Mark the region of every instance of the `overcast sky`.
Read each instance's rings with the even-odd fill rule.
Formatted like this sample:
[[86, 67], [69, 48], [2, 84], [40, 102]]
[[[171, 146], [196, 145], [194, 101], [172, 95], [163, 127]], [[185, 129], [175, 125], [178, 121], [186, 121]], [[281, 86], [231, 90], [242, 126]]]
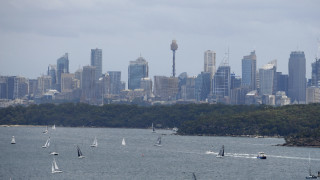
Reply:
[[278, 71], [288, 73], [288, 61], [290, 53], [297, 50], [304, 51], [307, 59], [307, 77], [311, 78], [311, 64], [315, 59], [318, 49], [317, 41], [320, 37], [320, 0], [314, 0], [46, 0], [5, 0], [0, 2], [0, 75], [18, 75], [33, 79], [45, 73], [49, 64], [56, 64], [56, 60], [65, 53], [69, 53], [70, 72], [72, 73], [81, 67], [90, 64], [90, 49], [99, 48], [103, 51], [103, 72], [112, 71], [122, 71], [122, 80], [127, 82], [129, 61], [136, 60], [141, 54], [149, 63], [149, 76], [160, 75], [170, 76], [172, 72], [172, 54], [170, 47], [172, 39], [176, 39], [179, 47], [176, 53], [176, 75], [186, 71], [189, 76], [194, 76], [203, 71], [203, 56], [205, 50], [215, 50], [217, 57], [217, 67], [220, 64], [229, 48], [229, 63], [232, 71], [241, 77], [241, 60], [245, 55], [249, 55], [252, 50], [256, 50], [257, 60], [257, 68], [261, 68], [265, 64], [273, 59], [278, 59]]

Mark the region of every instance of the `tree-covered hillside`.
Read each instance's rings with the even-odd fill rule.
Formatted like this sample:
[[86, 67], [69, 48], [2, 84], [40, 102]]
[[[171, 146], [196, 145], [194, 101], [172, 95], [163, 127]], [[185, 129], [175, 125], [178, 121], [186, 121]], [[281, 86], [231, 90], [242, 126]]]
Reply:
[[79, 104], [68, 103], [59, 105], [49, 104], [33, 105], [26, 107], [19, 106], [0, 109], [0, 124], [15, 125], [50, 125], [55, 124], [59, 126], [117, 127], [144, 128], [150, 127], [152, 123], [162, 128], [166, 128], [179, 127], [179, 134], [198, 135], [263, 135], [272, 136], [274, 135], [287, 136], [287, 140], [295, 138], [309, 138], [318, 139], [320, 136], [320, 104], [298, 105], [293, 105], [274, 108], [270, 106], [222, 105], [197, 104], [161, 106], [151, 106], [145, 107], [133, 105], [118, 105], [114, 104], [101, 106], [94, 106], [78, 103]]

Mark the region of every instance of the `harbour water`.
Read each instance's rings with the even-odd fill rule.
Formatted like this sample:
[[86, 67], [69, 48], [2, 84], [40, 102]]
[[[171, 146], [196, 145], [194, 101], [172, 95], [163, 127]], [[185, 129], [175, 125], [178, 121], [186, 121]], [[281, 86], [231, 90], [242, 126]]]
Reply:
[[[263, 138], [229, 137], [183, 136], [173, 135], [171, 130], [158, 130], [153, 134], [150, 129], [122, 129], [100, 128], [69, 128], [57, 127], [55, 131], [50, 128], [48, 134], [43, 134], [45, 127], [0, 127], [0, 180], [10, 179], [14, 180], [19, 179], [96, 179], [147, 180], [151, 179], [180, 180], [193, 179], [193, 172], [198, 180], [205, 179], [291, 179], [304, 179], [308, 175], [309, 161], [309, 152], [311, 157], [311, 168], [314, 175], [320, 170], [320, 152], [318, 148], [289, 147], [275, 146], [284, 142], [283, 138]], [[54, 157], [63, 173], [51, 174], [51, 164]], [[216, 154], [223, 144], [225, 148], [225, 157], [216, 159]], [[267, 160], [261, 160], [256, 158], [257, 153], [263, 151], [267, 156]], [[81, 159], [77, 157], [77, 144], [86, 158]], [[158, 136], [162, 136], [162, 147], [154, 146]], [[41, 148], [49, 136], [51, 140], [49, 148]], [[95, 136], [98, 141], [98, 147], [90, 147]], [[15, 136], [16, 144], [11, 144], [11, 136]], [[53, 151], [59, 152], [58, 156], [49, 155]], [[125, 138], [126, 146], [122, 145], [122, 138]], [[206, 154], [210, 150], [214, 150], [214, 154]]]

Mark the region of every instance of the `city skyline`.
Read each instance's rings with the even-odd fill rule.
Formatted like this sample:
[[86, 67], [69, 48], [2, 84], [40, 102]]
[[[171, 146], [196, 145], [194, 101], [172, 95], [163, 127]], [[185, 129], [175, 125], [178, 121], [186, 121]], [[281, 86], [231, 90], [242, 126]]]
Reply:
[[29, 78], [35, 78], [47, 73], [47, 66], [54, 63], [63, 53], [68, 53], [70, 66], [69, 71], [74, 72], [79, 68], [90, 64], [90, 49], [98, 48], [103, 50], [103, 62], [102, 73], [109, 71], [122, 71], [122, 81], [127, 82], [127, 63], [136, 59], [141, 54], [149, 63], [149, 77], [160, 76], [172, 76], [172, 52], [170, 48], [171, 39], [176, 39], [180, 49], [176, 53], [175, 67], [177, 76], [183, 72], [187, 72], [189, 76], [197, 76], [203, 69], [203, 53], [207, 50], [216, 51], [216, 66], [218, 67], [228, 49], [230, 49], [229, 63], [232, 71], [241, 77], [241, 58], [254, 50], [257, 56], [257, 70], [271, 60], [278, 59], [278, 71], [288, 75], [288, 61], [292, 51], [304, 51], [306, 58], [306, 77], [311, 78], [311, 63], [315, 61], [318, 48], [317, 40], [320, 36], [319, 14], [318, 9], [320, 2], [315, 0], [306, 2], [294, 1], [264, 1], [254, 2], [245, 0], [240, 2], [236, 1], [227, 2], [219, 1], [177, 1], [173, 2], [165, 1], [158, 2], [140, 1], [117, 1], [113, 2], [85, 1], [56, 1], [44, 2], [35, 0], [22, 2], [15, 1], [1, 2], [0, 33], [1, 40], [0, 45], [0, 75], [18, 75]]

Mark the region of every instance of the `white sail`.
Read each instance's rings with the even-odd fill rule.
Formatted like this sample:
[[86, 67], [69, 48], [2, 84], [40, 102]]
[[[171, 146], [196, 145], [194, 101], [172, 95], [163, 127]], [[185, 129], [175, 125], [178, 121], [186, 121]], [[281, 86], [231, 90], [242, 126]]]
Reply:
[[55, 173], [54, 164], [52, 162], [52, 173]]
[[55, 124], [52, 126], [53, 131], [54, 130], [56, 129]]
[[97, 147], [98, 145], [97, 138], [95, 137], [93, 142], [92, 145], [89, 146], [93, 147]]
[[50, 137], [49, 137], [46, 142], [45, 145], [42, 146], [42, 148], [48, 148], [50, 145]]
[[53, 165], [54, 163], [54, 168], [58, 170], [59, 169], [57, 164], [54, 158]]
[[161, 136], [159, 136], [155, 145], [156, 146], [162, 146], [161, 143]]
[[15, 144], [16, 142], [15, 143], [15, 138], [16, 137], [12, 136], [11, 144]]
[[123, 138], [122, 143], [123, 147], [124, 146], [126, 145], [125, 138]]

